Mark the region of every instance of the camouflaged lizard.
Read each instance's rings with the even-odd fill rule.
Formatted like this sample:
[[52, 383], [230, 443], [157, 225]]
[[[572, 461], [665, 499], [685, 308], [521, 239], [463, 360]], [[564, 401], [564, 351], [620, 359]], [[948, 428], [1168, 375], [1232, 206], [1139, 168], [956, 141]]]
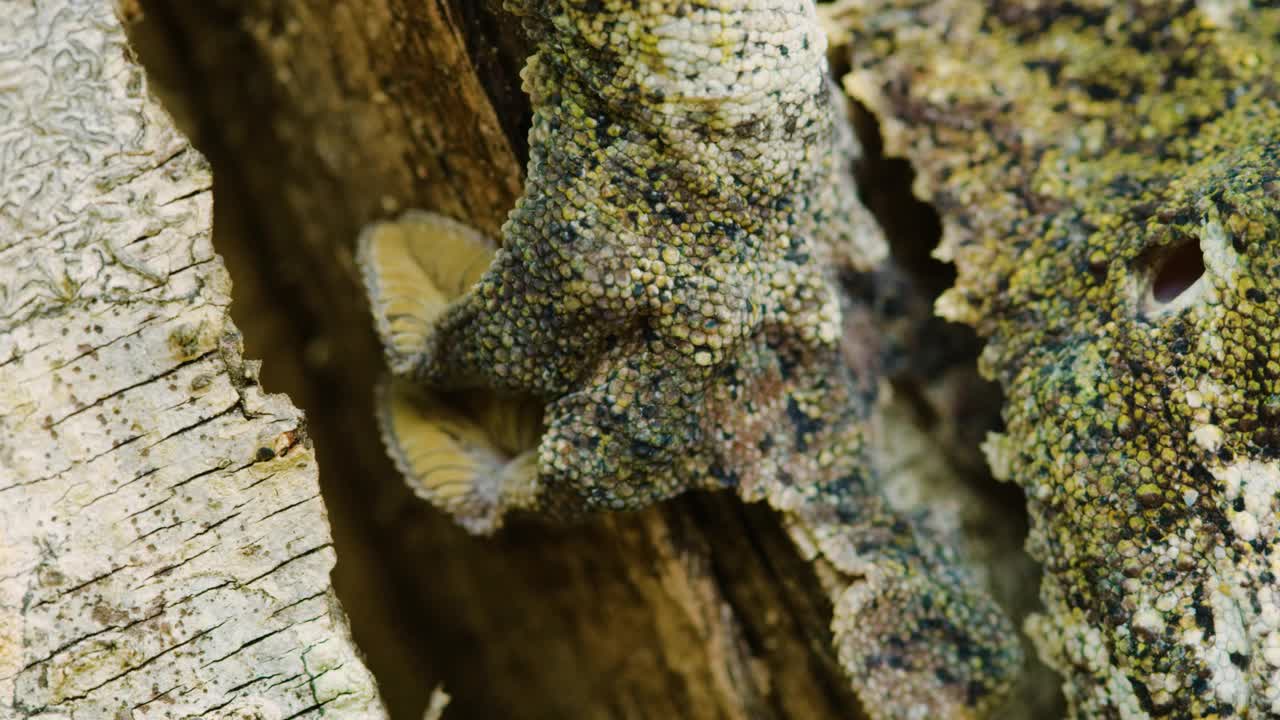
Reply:
[[1183, 2], [860, 0], [839, 3], [833, 15], [850, 39], [847, 90], [879, 118], [887, 153], [908, 157], [919, 170], [917, 192], [937, 206], [944, 220], [942, 255], [955, 260], [960, 280], [937, 304], [944, 316], [971, 324], [989, 339], [982, 365], [1007, 391], [1006, 429], [986, 446], [994, 469], [1023, 486], [1034, 525], [1028, 547], [1045, 566], [1043, 614], [1028, 624], [1043, 657], [1063, 674], [1073, 718], [1280, 718], [1280, 195], [1280, 10], [1274, 3], [1221, 1]]
[[872, 718], [978, 718], [997, 705], [1019, 663], [1019, 650], [1007, 620], [959, 566], [954, 552], [888, 507], [866, 458], [867, 424], [877, 379], [855, 371], [841, 351], [845, 298], [834, 279], [840, 269], [868, 269], [884, 258], [885, 244], [857, 197], [850, 170], [858, 151], [826, 74], [825, 43], [810, 0], [703, 1], [527, 0], [510, 4], [537, 45], [522, 76], [534, 110], [526, 188], [504, 227], [500, 248], [462, 224], [423, 212], [373, 227], [361, 239], [360, 259], [395, 381], [383, 394], [382, 425], [390, 452], [420, 494], [448, 510], [472, 532], [490, 532], [515, 508], [568, 517], [580, 511], [636, 509], [691, 489], [734, 488], [746, 500], [766, 500], [782, 512], [799, 546], [814, 559], [835, 606], [834, 634], [841, 663]]

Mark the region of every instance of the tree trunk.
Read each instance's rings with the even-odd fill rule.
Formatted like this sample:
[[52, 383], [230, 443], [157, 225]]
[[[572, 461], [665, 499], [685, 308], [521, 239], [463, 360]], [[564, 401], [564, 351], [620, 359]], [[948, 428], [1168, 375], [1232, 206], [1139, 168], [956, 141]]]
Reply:
[[315, 458], [299, 412], [281, 395], [264, 395], [257, 383], [257, 363], [241, 359], [241, 337], [228, 316], [229, 279], [210, 242], [211, 182], [207, 166], [148, 95], [141, 70], [129, 56], [122, 27], [106, 0], [51, 0], [47, 2], [0, 2], [0, 404], [0, 717], [292, 717], [331, 713], [349, 717], [384, 717], [372, 678], [357, 655], [328, 577], [335, 559], [319, 491]]
[[[527, 51], [516, 25], [491, 1], [456, 0], [142, 0], [129, 33], [170, 110], [214, 166], [214, 243], [236, 281], [234, 313], [253, 355], [264, 356], [263, 383], [307, 409], [307, 424], [278, 396], [262, 396], [234, 341], [225, 341], [227, 288], [207, 243], [208, 184], [143, 173], [110, 193], [154, 181], [204, 190], [156, 190], [155, 197], [183, 197], [157, 218], [191, 205], [202, 209], [204, 223], [183, 215], [184, 235], [146, 218], [111, 233], [69, 213], [49, 232], [21, 231], [16, 237], [55, 237], [65, 226], [112, 240], [97, 255], [82, 244], [46, 252], [67, 262], [111, 258], [115, 286], [100, 279], [102, 303], [77, 305], [84, 293], [25, 306], [30, 267], [0, 308], [47, 329], [0, 340], [0, 388], [23, 395], [0, 403], [38, 421], [86, 408], [51, 428], [25, 428], [0, 456], [0, 473], [19, 456], [23, 483], [61, 472], [57, 480], [16, 488], [25, 497], [39, 489], [44, 506], [12, 504], [0, 479], [0, 550], [13, 545], [13, 526], [61, 533], [43, 545], [31, 540], [31, 560], [0, 565], [1, 604], [43, 621], [48, 637], [8, 662], [0, 623], [0, 684], [17, 679], [16, 697], [27, 712], [51, 703], [26, 664], [70, 641], [108, 627], [121, 627], [83, 642], [119, 642], [118, 632], [134, 632], [137, 662], [167, 674], [187, 670], [185, 655], [252, 617], [247, 600], [152, 627], [156, 588], [180, 586], [204, 599], [242, 588], [266, 570], [314, 573], [260, 599], [272, 623], [232, 645], [263, 674], [325, 648], [325, 681], [311, 664], [250, 687], [250, 691], [299, 674], [270, 692], [310, 691], [343, 677], [347, 694], [323, 707], [341, 717], [376, 717], [376, 698], [348, 643], [325, 588], [332, 556], [314, 488], [313, 442], [338, 559], [332, 580], [392, 718], [420, 718], [438, 682], [454, 697], [445, 718], [840, 718], [861, 716], [831, 649], [829, 601], [771, 512], [724, 495], [693, 495], [640, 513], [597, 517], [570, 528], [517, 519], [493, 539], [475, 539], [414, 497], [386, 458], [373, 421], [372, 390], [384, 366], [352, 260], [353, 241], [363, 225], [415, 206], [454, 216], [494, 235], [520, 192], [529, 107], [517, 79]], [[57, 589], [111, 587], [121, 563], [118, 603], [138, 603], [132, 615], [108, 614], [95, 626], [30, 609]], [[31, 595], [55, 539], [107, 558]], [[88, 521], [65, 511], [117, 488], [97, 506], [141, 498], [121, 511], [152, 519], [115, 545], [105, 510]], [[146, 698], [172, 687], [217, 694], [251, 679], [225, 680], [213, 666], [159, 683]], [[234, 558], [200, 552], [183, 539], [231, 514], [251, 509], [200, 536], [248, 535], [218, 548], [262, 552]], [[39, 454], [62, 445], [49, 431], [87, 444], [77, 475]], [[301, 538], [288, 546], [268, 542], [253, 518], [303, 501], [271, 519]], [[1018, 523], [994, 523], [992, 548], [1017, 547]], [[69, 698], [126, 669], [95, 671], [63, 694]], [[234, 421], [248, 454], [225, 441], [221, 423]], [[61, 266], [41, 260], [51, 288], [63, 286]], [[271, 497], [244, 506], [239, 486]], [[161, 559], [136, 568], [130, 554], [146, 551]], [[303, 709], [270, 696], [284, 718]], [[169, 401], [139, 399], [152, 387], [170, 393]], [[102, 349], [93, 349], [140, 327], [153, 328]], [[124, 434], [95, 430], [99, 413]], [[41, 373], [79, 353], [90, 353], [46, 376]], [[6, 177], [0, 211], [16, 197]], [[287, 624], [294, 635], [255, 639]], [[117, 459], [152, 450], [127, 469]], [[118, 697], [110, 682], [91, 697]], [[72, 307], [92, 318], [66, 323]], [[138, 365], [130, 379], [107, 374]], [[315, 595], [275, 616], [275, 608]], [[338, 696], [320, 691], [310, 705]], [[125, 138], [131, 125], [109, 123]]]

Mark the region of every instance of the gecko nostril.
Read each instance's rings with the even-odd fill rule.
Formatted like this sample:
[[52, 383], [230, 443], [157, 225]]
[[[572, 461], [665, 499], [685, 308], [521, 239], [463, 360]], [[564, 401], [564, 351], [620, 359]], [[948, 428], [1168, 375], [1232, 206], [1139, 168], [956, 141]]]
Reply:
[[1204, 259], [1198, 242], [1193, 238], [1187, 237], [1170, 250], [1160, 253], [1154, 257], [1152, 279], [1152, 294], [1157, 303], [1166, 304], [1174, 301], [1194, 284], [1205, 272]]

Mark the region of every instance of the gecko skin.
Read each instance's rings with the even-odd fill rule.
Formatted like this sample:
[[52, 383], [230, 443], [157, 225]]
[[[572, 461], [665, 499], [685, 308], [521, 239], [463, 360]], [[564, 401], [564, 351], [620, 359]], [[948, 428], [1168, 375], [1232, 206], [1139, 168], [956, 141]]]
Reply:
[[[457, 250], [470, 268], [485, 240], [437, 216], [421, 215], [376, 227], [362, 240], [361, 259], [392, 369], [404, 379], [391, 388], [383, 420], [390, 450], [410, 479], [473, 531], [491, 531], [513, 507], [562, 516], [586, 510], [630, 510], [694, 489], [734, 488], [747, 500], [766, 500], [782, 512], [796, 541], [814, 560], [835, 607], [834, 635], [840, 659], [871, 718], [979, 718], [996, 706], [1021, 661], [1009, 622], [960, 567], [954, 553], [890, 510], [867, 466], [867, 423], [877, 378], [856, 375], [840, 352], [843, 316], [836, 270], [871, 267], [885, 256], [884, 242], [857, 197], [850, 170], [858, 151], [826, 77], [825, 42], [810, 0], [511, 2], [537, 46], [522, 76], [534, 110], [526, 188], [504, 227], [502, 242], [484, 271], [439, 278], [430, 251], [414, 250], [414, 237], [436, 238], [436, 256]], [[519, 395], [543, 408], [543, 431], [534, 450], [481, 448], [486, 430], [436, 399], [409, 401], [401, 390], [409, 380], [420, 389], [473, 389], [484, 398]], [[468, 473], [468, 459], [483, 458], [492, 472]], [[417, 283], [433, 299], [415, 301], [406, 290]], [[458, 276], [467, 289], [439, 290]]]
[[1280, 10], [1271, 2], [969, 2], [844, 2], [836, 16], [851, 38], [852, 70], [845, 87], [879, 117], [888, 153], [907, 156], [921, 172], [918, 191], [937, 205], [944, 220], [943, 253], [956, 261], [960, 278], [937, 306], [945, 316], [972, 324], [989, 339], [982, 366], [1006, 388], [1006, 430], [987, 444], [993, 467], [1025, 488], [1033, 526], [1028, 548], [1044, 565], [1043, 614], [1028, 625], [1045, 660], [1062, 673], [1073, 718], [1280, 718], [1280, 195]]

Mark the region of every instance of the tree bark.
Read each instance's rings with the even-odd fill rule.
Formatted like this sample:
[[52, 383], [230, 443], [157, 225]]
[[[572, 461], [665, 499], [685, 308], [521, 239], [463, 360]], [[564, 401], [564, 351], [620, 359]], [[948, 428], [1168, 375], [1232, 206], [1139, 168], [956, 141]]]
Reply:
[[228, 316], [230, 284], [210, 241], [211, 181], [208, 167], [150, 96], [111, 4], [103, 0], [0, 1], [0, 394], [0, 715], [7, 718], [296, 717], [325, 714], [365, 718], [385, 717], [372, 677], [356, 653], [328, 575], [336, 559], [319, 493], [315, 456], [300, 413], [284, 396], [264, 394], [257, 382], [258, 364], [241, 359], [241, 337]]

